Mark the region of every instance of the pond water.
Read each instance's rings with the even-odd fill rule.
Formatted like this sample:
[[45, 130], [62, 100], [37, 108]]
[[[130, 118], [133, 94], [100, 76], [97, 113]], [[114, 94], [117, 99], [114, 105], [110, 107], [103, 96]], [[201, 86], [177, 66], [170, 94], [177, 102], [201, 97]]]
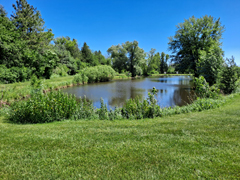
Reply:
[[182, 106], [190, 103], [189, 98], [188, 98], [192, 85], [192, 80], [190, 76], [170, 76], [168, 77], [162, 77], [146, 78], [130, 80], [116, 80], [108, 82], [95, 83], [91, 84], [69, 87], [61, 91], [76, 95], [76, 97], [82, 97], [86, 96], [88, 100], [89, 99], [93, 101], [93, 105], [98, 108], [100, 107], [100, 98], [102, 97], [105, 104], [107, 104], [108, 109], [118, 107], [122, 107], [127, 99], [134, 98], [138, 96], [143, 99], [147, 98], [148, 94], [154, 86], [157, 90], [157, 94], [155, 97], [158, 103], [161, 107], [178, 106]]

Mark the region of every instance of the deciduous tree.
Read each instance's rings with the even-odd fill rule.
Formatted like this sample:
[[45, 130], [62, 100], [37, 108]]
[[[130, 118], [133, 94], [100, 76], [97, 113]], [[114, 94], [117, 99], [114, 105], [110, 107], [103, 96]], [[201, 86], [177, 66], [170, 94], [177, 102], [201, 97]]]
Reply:
[[[219, 56], [219, 51], [222, 56], [223, 52], [221, 48], [221, 43], [220, 41], [222, 37], [222, 33], [224, 32], [224, 26], [221, 25], [220, 19], [216, 19], [211, 16], [206, 16], [199, 18], [192, 17], [177, 25], [177, 30], [174, 36], [169, 38], [169, 48], [174, 54], [172, 59], [176, 64], [179, 71], [183, 72], [191, 70], [195, 73], [195, 76], [198, 76], [202, 73], [199, 71], [204, 64], [203, 63], [199, 63], [202, 55], [203, 51], [207, 54], [215, 52], [218, 52], [217, 55], [213, 54], [210, 56]], [[218, 48], [218, 50], [213, 50], [214, 48]], [[207, 60], [211, 61], [211, 58]]]

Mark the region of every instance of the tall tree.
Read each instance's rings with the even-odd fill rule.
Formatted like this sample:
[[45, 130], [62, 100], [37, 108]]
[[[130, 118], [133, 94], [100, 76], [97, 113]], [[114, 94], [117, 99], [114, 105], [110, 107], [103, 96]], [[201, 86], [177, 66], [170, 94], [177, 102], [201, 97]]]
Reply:
[[[11, 62], [12, 59], [15, 59], [15, 61], [17, 60], [16, 56], [17, 52], [16, 50], [17, 48], [15, 44], [15, 42], [18, 36], [16, 29], [12, 22], [10, 21], [4, 8], [1, 4], [0, 6], [0, 64], [4, 64], [8, 67], [15, 65], [15, 63], [15, 62]], [[16, 62], [16, 64], [18, 64], [18, 62]]]
[[132, 77], [135, 77], [137, 75], [142, 75], [142, 72], [141, 65], [144, 63], [146, 54], [145, 53], [143, 49], [142, 49], [138, 46], [138, 42], [136, 41], [131, 42], [127, 41], [126, 43], [122, 45], [126, 50], [127, 50], [129, 59], [128, 63], [130, 67], [130, 72], [132, 73]]
[[128, 70], [127, 61], [128, 63], [127, 51], [123, 46], [119, 45], [114, 46], [113, 44], [107, 51], [110, 55], [111, 54], [110, 58], [112, 59], [112, 66], [114, 70], [120, 73], [123, 71], [127, 71]]
[[14, 23], [20, 34], [20, 38], [25, 41], [27, 41], [27, 44], [30, 49], [42, 51], [53, 39], [52, 29], [48, 29], [45, 33], [44, 22], [44, 20], [43, 20], [39, 11], [31, 5], [30, 6], [26, 0], [17, 0], [15, 4], [17, 5], [13, 4], [13, 7], [15, 11], [11, 17], [12, 22]]
[[110, 53], [113, 60], [113, 66], [116, 64], [121, 65], [126, 68], [126, 70], [130, 71], [132, 75], [132, 77], [135, 77], [136, 75], [140, 75], [142, 74], [142, 70], [141, 65], [144, 64], [146, 54], [145, 54], [143, 49], [139, 48], [138, 43], [137, 41], [129, 42], [128, 40], [127, 42], [122, 44], [122, 45], [113, 46], [108, 49], [108, 53]]
[[95, 51], [94, 53], [94, 57], [98, 63], [102, 65], [106, 65], [107, 64], [107, 60], [106, 59], [102, 54], [100, 50], [99, 51]]
[[216, 19], [211, 16], [206, 16], [199, 18], [192, 17], [177, 25], [177, 30], [174, 36], [169, 38], [169, 48], [174, 54], [172, 59], [181, 72], [192, 70], [195, 74], [195, 76], [199, 76], [200, 74], [198, 67], [200, 58], [202, 51], [205, 51], [207, 55], [211, 50], [216, 47], [220, 48], [222, 56], [223, 52], [221, 49], [221, 43], [220, 41], [222, 37], [222, 33], [224, 32], [224, 26], [221, 25], [220, 19]]
[[54, 40], [55, 46], [64, 45], [67, 51], [69, 51], [72, 57], [76, 59], [81, 59], [81, 52], [78, 46], [77, 40], [75, 39], [71, 40], [70, 37], [66, 36], [68, 37], [59, 37], [55, 39]]
[[156, 49], [151, 48], [151, 49], [147, 55], [148, 56], [147, 61], [147, 74], [145, 73], [147, 75], [149, 75], [156, 72], [156, 71], [158, 72], [160, 64], [160, 55], [158, 51], [156, 54]]
[[161, 53], [160, 62], [161, 62], [160, 65], [160, 71], [163, 75], [164, 71], [164, 65], [165, 59], [164, 61], [165, 57], [165, 53], [163, 52]]
[[84, 44], [82, 48], [81, 49], [82, 57], [82, 61], [86, 63], [90, 66], [94, 66], [98, 65], [98, 63], [94, 57], [92, 52], [86, 42], [84, 42]]
[[20, 38], [17, 38], [25, 44], [21, 46], [20, 54], [21, 54], [20, 60], [23, 61], [23, 66], [31, 68], [32, 72], [38, 76], [43, 76], [49, 78], [58, 61], [57, 55], [49, 48], [49, 44], [53, 39], [53, 34], [51, 29], [45, 30], [44, 26], [44, 22], [39, 11], [31, 5], [28, 4], [26, 0], [17, 0], [13, 7], [15, 11], [11, 17], [11, 21], [15, 26], [18, 34]]

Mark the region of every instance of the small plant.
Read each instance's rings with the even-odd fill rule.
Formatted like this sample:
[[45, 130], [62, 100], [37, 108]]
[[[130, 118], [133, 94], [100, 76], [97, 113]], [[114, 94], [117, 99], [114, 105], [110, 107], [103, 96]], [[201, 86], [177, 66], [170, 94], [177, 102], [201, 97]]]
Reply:
[[101, 101], [101, 106], [99, 110], [98, 108], [99, 119], [102, 120], [107, 120], [108, 118], [108, 110], [106, 104], [104, 104], [104, 102], [102, 98], [101, 97], [100, 103]]

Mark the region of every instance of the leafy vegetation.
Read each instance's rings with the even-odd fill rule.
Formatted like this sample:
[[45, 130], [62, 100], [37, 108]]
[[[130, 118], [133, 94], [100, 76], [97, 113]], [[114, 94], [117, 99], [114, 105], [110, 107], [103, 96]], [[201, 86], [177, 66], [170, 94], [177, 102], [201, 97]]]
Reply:
[[89, 83], [96, 82], [105, 82], [113, 79], [116, 73], [110, 66], [104, 65], [99, 65], [101, 66], [89, 67], [84, 69], [79, 72], [79, 74], [75, 75], [74, 80], [73, 78], [73, 83], [76, 84], [83, 84], [87, 82], [91, 82]]
[[[102, 120], [129, 119], [138, 119], [149, 118], [162, 117], [177, 114], [186, 113], [205, 110], [217, 108], [225, 102], [224, 98], [217, 99], [213, 99], [207, 98], [198, 99], [191, 104], [183, 107], [178, 107], [160, 108], [154, 96], [157, 92], [155, 88], [153, 88], [151, 93], [148, 93], [148, 98], [142, 101], [139, 98], [127, 100], [125, 105], [121, 108], [115, 108], [115, 110], [108, 110], [102, 99], [101, 100], [101, 107], [98, 109], [94, 109], [93, 104], [85, 99], [78, 99], [74, 96], [62, 93], [61, 91], [51, 91], [48, 93], [43, 94], [41, 81], [36, 80], [33, 77], [32, 82], [32, 90], [31, 97], [26, 100], [22, 101], [17, 101], [12, 104], [10, 108], [9, 116], [8, 120], [15, 123], [44, 123], [56, 121], [61, 121], [67, 119], [98, 119]], [[211, 95], [215, 93], [217, 92], [212, 92]]]
[[199, 75], [203, 75], [211, 85], [217, 82], [215, 76], [210, 76], [217, 72], [218, 72], [220, 68], [223, 63], [223, 52], [221, 48], [221, 42], [222, 34], [224, 30], [224, 26], [221, 25], [220, 19], [216, 19], [211, 16], [206, 16], [199, 18], [192, 17], [177, 25], [177, 30], [175, 36], [169, 38], [169, 49], [174, 53], [173, 60], [177, 66], [177, 70], [181, 72], [187, 72], [192, 71], [197, 78]]
[[195, 78], [194, 80], [195, 90], [194, 92], [196, 93], [197, 97], [204, 98], [214, 98], [214, 99], [219, 97], [220, 93], [220, 89], [216, 88], [218, 87], [212, 86], [210, 87], [208, 82], [207, 82], [203, 76], [198, 77], [200, 78]]
[[234, 57], [230, 58], [232, 59], [226, 59], [226, 63], [224, 67], [223, 68], [222, 74], [220, 82], [220, 86], [223, 91], [225, 94], [229, 94], [235, 91], [238, 85], [237, 82], [238, 78], [237, 73], [237, 67], [234, 61]]

